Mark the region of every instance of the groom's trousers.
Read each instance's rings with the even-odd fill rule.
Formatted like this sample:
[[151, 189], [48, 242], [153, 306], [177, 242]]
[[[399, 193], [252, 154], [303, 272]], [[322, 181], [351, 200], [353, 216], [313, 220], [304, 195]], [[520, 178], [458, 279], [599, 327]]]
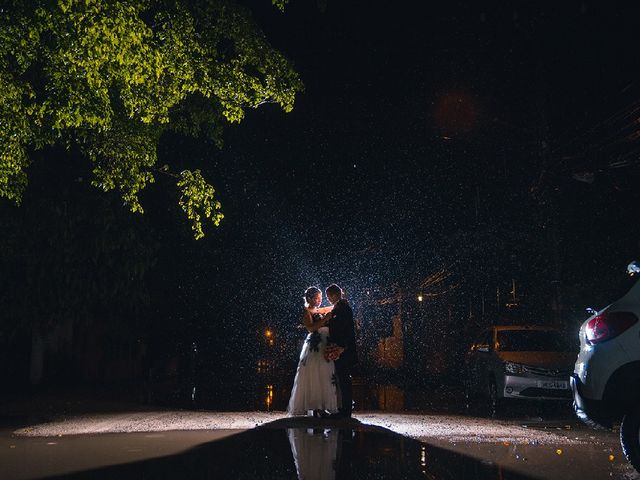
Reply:
[[339, 408], [340, 412], [347, 415], [351, 415], [353, 406], [352, 401], [353, 398], [352, 393], [352, 366], [336, 360], [335, 364], [336, 374], [338, 382], [339, 392]]

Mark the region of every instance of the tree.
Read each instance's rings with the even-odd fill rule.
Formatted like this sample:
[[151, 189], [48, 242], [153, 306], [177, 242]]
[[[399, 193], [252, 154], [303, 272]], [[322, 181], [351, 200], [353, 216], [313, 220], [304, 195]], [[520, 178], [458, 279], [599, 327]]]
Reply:
[[[123, 210], [116, 208], [118, 201], [115, 195], [100, 194], [79, 177], [73, 182], [65, 180], [76, 175], [81, 163], [77, 156], [66, 153], [67, 161], [57, 165], [55, 161], [36, 163], [29, 173], [34, 189], [25, 193], [21, 209], [12, 208], [9, 204], [0, 205], [0, 221], [3, 233], [0, 238], [0, 304], [3, 315], [0, 324], [0, 371], [10, 383], [22, 384], [27, 378], [23, 366], [15, 368], [15, 358], [22, 357], [28, 368], [31, 385], [38, 385], [42, 381], [69, 379], [78, 363], [76, 354], [87, 351], [82, 333], [98, 331], [123, 338], [140, 338], [148, 325], [152, 303], [150, 283], [157, 260], [160, 241], [149, 216], [137, 222]], [[29, 358], [24, 358], [22, 352], [27, 352]], [[59, 149], [51, 155], [60, 154]]]
[[[160, 174], [172, 177], [180, 195], [178, 203], [191, 222], [195, 238], [202, 238], [204, 221], [218, 225], [223, 215], [213, 187], [202, 175], [199, 169], [173, 172], [169, 164], [158, 165], [157, 145], [163, 134], [174, 133], [207, 137], [221, 147], [223, 125], [242, 121], [246, 110], [267, 103], [276, 103], [286, 112], [292, 109], [296, 93], [302, 90], [302, 83], [288, 60], [271, 46], [245, 9], [228, 0], [192, 1], [172, 0], [93, 0], [21, 1], [3, 1], [0, 8], [0, 195], [20, 205], [28, 180], [27, 169], [37, 153], [56, 145], [77, 149], [93, 164], [92, 184], [105, 191], [116, 190], [132, 212], [144, 212], [138, 195]], [[287, 1], [273, 0], [281, 10]]]

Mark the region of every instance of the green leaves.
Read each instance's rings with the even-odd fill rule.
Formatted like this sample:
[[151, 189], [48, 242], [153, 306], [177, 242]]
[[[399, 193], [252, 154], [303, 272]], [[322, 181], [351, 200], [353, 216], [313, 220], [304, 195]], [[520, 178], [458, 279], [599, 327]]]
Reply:
[[[271, 47], [246, 10], [227, 0], [199, 1], [125, 0], [116, 2], [105, 0], [59, 0], [55, 2], [13, 1], [0, 18], [0, 195], [19, 203], [27, 183], [26, 169], [33, 151], [58, 143], [70, 148], [77, 145], [93, 163], [94, 185], [105, 190], [117, 190], [132, 211], [143, 213], [138, 194], [154, 180], [158, 140], [168, 132], [196, 136], [205, 135], [221, 146], [223, 125], [243, 120], [246, 109], [275, 102], [285, 111], [291, 110], [302, 83], [288, 60]], [[196, 238], [203, 236], [202, 221], [218, 225], [222, 217], [218, 203], [213, 200], [213, 188], [197, 170], [180, 174], [178, 186], [182, 194], [180, 205], [192, 222]], [[287, 0], [277, 0], [273, 3], [283, 9]]]
[[176, 183], [182, 194], [179, 201], [180, 206], [192, 222], [192, 228], [195, 238], [199, 239], [203, 237], [204, 233], [202, 229], [202, 218], [210, 220], [214, 225], [218, 226], [224, 217], [221, 211], [221, 203], [213, 198], [215, 191], [212, 186], [207, 183], [202, 176], [200, 170], [191, 171], [187, 170], [180, 173], [180, 180]]
[[284, 11], [287, 4], [288, 4], [289, 0], [272, 0], [273, 5], [277, 7], [280, 11]]
[[8, 139], [3, 138], [2, 154], [0, 152], [0, 190], [3, 196], [14, 201], [18, 205], [21, 203], [22, 195], [27, 185], [27, 176], [25, 171], [28, 164], [28, 159], [23, 147], [18, 142], [10, 138]]
[[156, 134], [148, 127], [140, 124], [136, 130], [128, 130], [129, 125], [121, 124], [109, 131], [90, 139], [86, 153], [94, 164], [92, 185], [96, 186], [106, 191], [118, 189], [125, 204], [129, 206], [132, 212], [144, 213], [137, 194], [149, 183], [154, 183], [154, 177], [150, 170], [157, 163], [157, 141]]
[[0, 103], [0, 194], [19, 204], [27, 184], [27, 178], [26, 171], [29, 161], [25, 146], [33, 137], [32, 129], [28, 118], [29, 114], [23, 103], [23, 97], [30, 97], [30, 91], [28, 86], [15, 81], [11, 76], [4, 72], [0, 72], [0, 89], [2, 101]]

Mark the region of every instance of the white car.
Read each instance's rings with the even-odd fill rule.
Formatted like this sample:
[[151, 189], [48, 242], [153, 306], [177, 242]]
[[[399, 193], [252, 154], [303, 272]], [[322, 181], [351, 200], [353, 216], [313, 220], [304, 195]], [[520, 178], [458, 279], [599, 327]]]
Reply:
[[593, 427], [611, 428], [613, 424], [621, 421], [620, 439], [624, 453], [636, 470], [640, 471], [640, 283], [640, 263], [634, 262], [628, 266], [628, 272], [634, 282], [629, 291], [618, 300], [589, 317], [581, 326], [579, 334], [581, 346], [571, 379], [571, 386], [574, 398], [574, 408], [578, 417]]

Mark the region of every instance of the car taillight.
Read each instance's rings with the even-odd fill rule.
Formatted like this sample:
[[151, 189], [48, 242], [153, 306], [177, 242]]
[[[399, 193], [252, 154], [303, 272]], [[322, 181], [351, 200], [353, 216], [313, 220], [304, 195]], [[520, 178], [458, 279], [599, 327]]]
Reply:
[[605, 312], [591, 319], [587, 324], [585, 331], [588, 344], [597, 344], [611, 339], [619, 335], [638, 322], [638, 317], [634, 314], [630, 312]]

